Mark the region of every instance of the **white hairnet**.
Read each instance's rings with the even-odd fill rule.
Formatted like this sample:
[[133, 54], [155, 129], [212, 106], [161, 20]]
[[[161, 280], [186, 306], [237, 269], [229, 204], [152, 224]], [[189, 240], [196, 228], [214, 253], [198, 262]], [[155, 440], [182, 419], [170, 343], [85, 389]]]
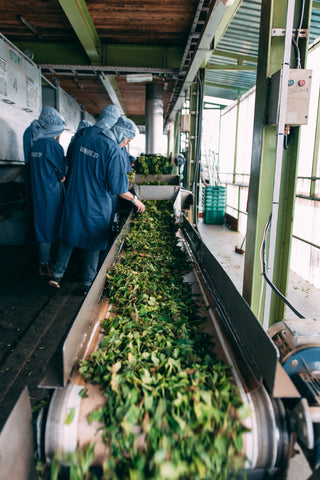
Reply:
[[137, 128], [135, 124], [132, 120], [125, 117], [120, 117], [115, 125], [110, 129], [111, 131], [114, 135], [118, 144], [121, 144], [124, 139], [127, 138], [133, 139], [136, 136]]
[[84, 128], [91, 127], [93, 125], [92, 122], [85, 120], [81, 120], [79, 123], [77, 130], [77, 132], [82, 129]]
[[44, 107], [42, 110], [38, 120], [40, 125], [40, 127], [37, 131], [34, 136], [33, 141], [35, 141], [41, 138], [50, 138], [55, 137], [59, 135], [64, 131], [65, 121], [56, 109], [52, 107]]
[[102, 110], [98, 120], [96, 124], [99, 128], [106, 129], [110, 129], [117, 121], [120, 115], [120, 113], [119, 108], [112, 104], [104, 107]]

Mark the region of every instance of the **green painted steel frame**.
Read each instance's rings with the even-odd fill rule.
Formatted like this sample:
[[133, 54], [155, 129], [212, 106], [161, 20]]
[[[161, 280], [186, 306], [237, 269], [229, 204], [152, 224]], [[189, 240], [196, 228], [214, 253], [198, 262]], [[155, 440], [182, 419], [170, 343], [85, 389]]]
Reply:
[[[287, 8], [287, 2], [280, 2], [276, 0], [262, 0], [257, 84], [251, 168], [249, 191], [247, 235], [245, 265], [243, 287], [243, 295], [260, 321], [263, 317], [263, 304], [265, 283], [261, 274], [260, 251], [264, 230], [271, 212], [272, 204], [275, 161], [276, 139], [276, 127], [265, 124], [268, 100], [268, 82], [272, 74], [281, 69], [284, 49], [284, 37], [272, 37], [272, 28], [285, 28]], [[283, 160], [280, 197], [274, 272], [272, 281], [285, 296], [287, 289], [291, 244], [292, 224], [295, 196], [300, 127], [293, 127], [291, 131], [289, 148], [284, 151]], [[272, 295], [269, 321], [269, 325], [284, 319], [285, 305], [281, 299], [273, 293]], [[310, 24], [312, 1], [306, 0], [302, 28], [308, 28]], [[307, 52], [307, 39], [301, 38], [300, 50], [301, 54], [302, 68], [304, 68]], [[295, 4], [295, 13], [294, 28], [297, 28], [302, 4], [302, 0], [297, 0]]]
[[[195, 80], [190, 87], [190, 113], [191, 117], [190, 122], [190, 129], [189, 142], [188, 157], [187, 166], [188, 164], [187, 178], [187, 182], [186, 189], [191, 190], [195, 172], [196, 151], [197, 135], [198, 111], [198, 96], [197, 81]], [[194, 211], [193, 216], [194, 218]]]
[[[177, 73], [182, 58], [183, 50], [181, 47], [166, 47], [150, 45], [148, 46], [127, 44], [117, 45], [108, 45], [102, 44], [103, 58], [98, 64], [106, 66], [122, 67], [157, 68], [162, 68], [177, 69]], [[88, 58], [85, 51], [81, 52], [77, 44], [62, 44], [58, 42], [22, 41], [14, 43], [23, 51], [28, 49], [34, 53], [35, 62], [39, 64], [76, 65], [88, 65]], [[97, 64], [95, 61], [91, 64]]]
[[67, 17], [71, 25], [79, 39], [92, 64], [100, 64], [102, 51], [100, 40], [87, 7], [85, 0], [76, 0], [72, 1], [68, 0], [58, 0]]

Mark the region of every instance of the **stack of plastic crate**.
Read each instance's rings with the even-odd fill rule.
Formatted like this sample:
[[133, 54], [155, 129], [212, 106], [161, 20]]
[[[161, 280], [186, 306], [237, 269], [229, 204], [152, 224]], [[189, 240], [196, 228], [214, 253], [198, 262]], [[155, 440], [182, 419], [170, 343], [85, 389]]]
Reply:
[[209, 186], [203, 189], [203, 213], [204, 223], [209, 224], [223, 224], [224, 220], [225, 213], [226, 207], [226, 202], [227, 186]]

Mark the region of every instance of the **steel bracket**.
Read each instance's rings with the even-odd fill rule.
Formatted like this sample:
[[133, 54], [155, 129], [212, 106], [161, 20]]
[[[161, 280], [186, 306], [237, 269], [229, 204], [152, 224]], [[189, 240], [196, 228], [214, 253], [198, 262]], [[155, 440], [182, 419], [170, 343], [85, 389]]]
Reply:
[[[292, 36], [296, 36], [298, 31], [298, 37], [301, 38], [308, 38], [309, 36], [309, 29], [292, 29]], [[284, 28], [273, 28], [271, 32], [271, 36], [274, 37], [281, 37], [285, 36], [286, 29]]]

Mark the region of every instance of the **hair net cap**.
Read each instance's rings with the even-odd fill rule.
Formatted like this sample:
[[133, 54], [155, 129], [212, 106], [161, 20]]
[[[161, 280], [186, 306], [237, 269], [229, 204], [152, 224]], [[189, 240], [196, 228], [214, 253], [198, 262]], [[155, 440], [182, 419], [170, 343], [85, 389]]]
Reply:
[[126, 138], [134, 139], [136, 135], [137, 128], [135, 124], [132, 120], [125, 117], [120, 117], [117, 122], [115, 126], [117, 129], [121, 129]]
[[65, 123], [64, 119], [62, 117], [56, 109], [52, 107], [44, 107], [42, 110], [38, 120], [39, 120], [40, 127], [36, 133], [33, 141], [37, 140], [41, 138], [45, 138], [56, 137], [62, 133], [64, 129]]
[[48, 106], [44, 106], [42, 109], [38, 119], [40, 123], [41, 122], [45, 122], [47, 117], [50, 115], [54, 115], [57, 111], [54, 107]]
[[111, 104], [104, 107], [102, 110], [98, 120], [96, 124], [99, 127], [104, 129], [109, 128], [111, 128], [117, 121], [120, 116], [120, 110], [115, 105]]
[[85, 120], [81, 120], [79, 123], [77, 130], [78, 131], [84, 128], [91, 127], [93, 125], [92, 122]]
[[50, 128], [54, 126], [64, 126], [65, 122], [64, 120], [57, 110], [52, 107], [47, 107], [43, 108], [39, 117], [39, 122], [42, 128]]

